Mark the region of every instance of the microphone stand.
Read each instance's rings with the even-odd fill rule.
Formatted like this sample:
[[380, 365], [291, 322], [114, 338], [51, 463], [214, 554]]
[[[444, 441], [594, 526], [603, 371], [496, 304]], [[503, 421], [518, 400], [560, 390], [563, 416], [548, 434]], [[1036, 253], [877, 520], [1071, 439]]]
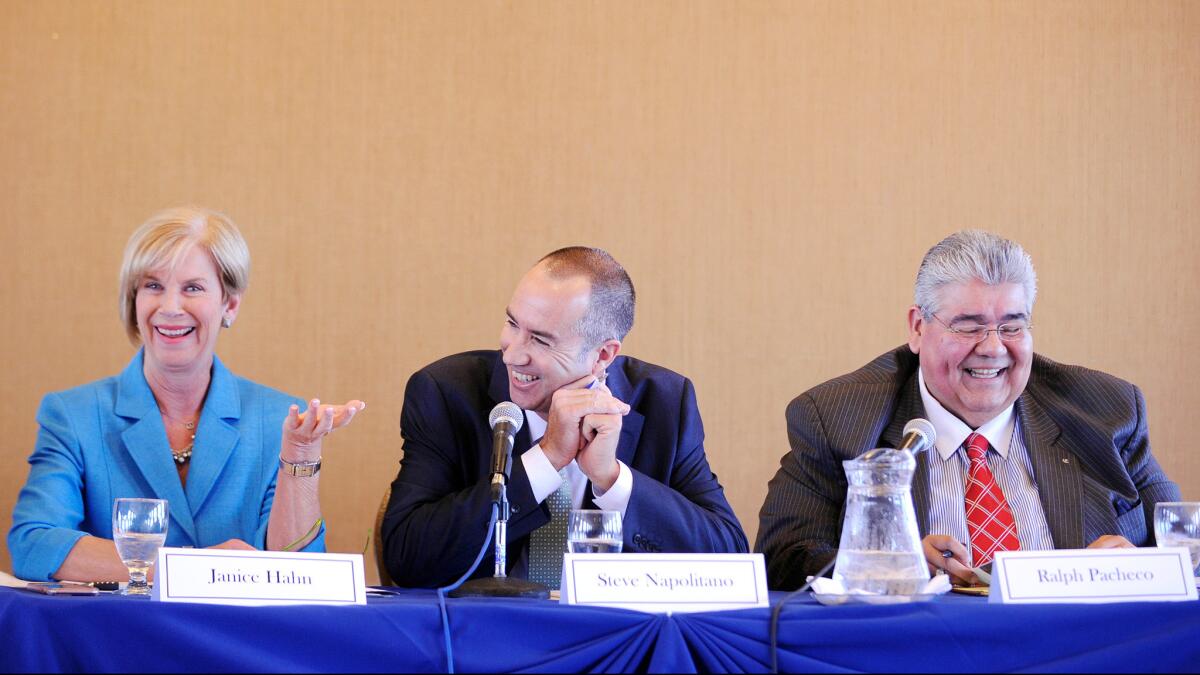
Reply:
[[546, 586], [526, 580], [506, 576], [507, 524], [510, 514], [510, 507], [507, 497], [506, 483], [502, 480], [492, 483], [492, 492], [493, 502], [499, 504], [499, 513], [495, 529], [494, 558], [495, 556], [494, 577], [469, 580], [453, 591], [449, 593], [450, 597], [512, 597], [548, 599], [550, 591]]

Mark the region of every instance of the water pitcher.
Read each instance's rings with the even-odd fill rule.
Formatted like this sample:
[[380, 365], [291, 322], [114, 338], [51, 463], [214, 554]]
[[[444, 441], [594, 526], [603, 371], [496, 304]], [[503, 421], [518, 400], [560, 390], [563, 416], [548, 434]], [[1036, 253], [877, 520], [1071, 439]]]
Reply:
[[848, 482], [848, 491], [842, 533], [833, 577], [844, 585], [847, 591], [893, 596], [906, 596], [918, 594], [930, 578], [922, 550], [911, 493], [911, 483], [916, 463], [913, 454], [907, 450], [888, 450], [873, 454], [873, 459], [856, 459], [843, 462]]

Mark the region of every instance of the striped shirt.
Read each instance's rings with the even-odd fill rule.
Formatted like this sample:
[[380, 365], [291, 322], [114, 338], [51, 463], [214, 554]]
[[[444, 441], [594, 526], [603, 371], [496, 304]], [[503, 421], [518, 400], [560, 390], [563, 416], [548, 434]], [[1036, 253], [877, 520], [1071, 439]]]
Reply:
[[965, 487], [970, 463], [963, 445], [970, 433], [978, 433], [987, 438], [991, 447], [987, 454], [988, 465], [1007, 501], [1016, 523], [1021, 550], [1052, 550], [1054, 545], [1040, 498], [1029, 455], [1020, 432], [1020, 422], [1012, 405], [995, 418], [974, 430], [942, 406], [928, 391], [922, 373], [918, 371], [920, 392], [926, 413], [937, 431], [936, 452], [925, 452], [929, 470], [930, 504], [929, 533], [949, 535], [964, 544], [970, 558], [971, 549], [965, 512]]

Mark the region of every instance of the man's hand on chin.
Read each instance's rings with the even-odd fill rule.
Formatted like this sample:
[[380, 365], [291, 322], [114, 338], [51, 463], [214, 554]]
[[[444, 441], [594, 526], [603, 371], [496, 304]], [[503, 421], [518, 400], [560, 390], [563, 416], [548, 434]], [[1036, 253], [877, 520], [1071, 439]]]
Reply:
[[581, 433], [584, 440], [584, 446], [576, 457], [581, 471], [586, 475], [600, 494], [608, 491], [620, 476], [620, 467], [616, 458], [616, 451], [622, 425], [622, 414], [591, 414], [584, 417], [582, 421]]
[[[629, 406], [613, 397], [603, 385], [588, 390], [596, 378], [589, 374], [554, 392], [547, 418], [547, 431], [540, 444], [541, 449], [556, 469], [561, 469], [574, 459], [591, 439], [583, 435], [584, 419], [591, 415], [610, 415], [618, 418], [630, 410]], [[594, 436], [598, 433], [593, 426], [590, 436]], [[620, 427], [618, 420], [617, 431], [618, 436]], [[615, 464], [615, 440], [613, 451]]]

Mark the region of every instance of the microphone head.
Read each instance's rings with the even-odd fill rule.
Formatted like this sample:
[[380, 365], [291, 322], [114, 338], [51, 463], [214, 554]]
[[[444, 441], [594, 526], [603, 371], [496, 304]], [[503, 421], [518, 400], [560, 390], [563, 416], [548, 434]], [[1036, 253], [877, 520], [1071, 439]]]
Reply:
[[903, 436], [906, 437], [911, 433], [916, 433], [923, 437], [923, 442], [918, 443], [913, 452], [919, 452], [933, 447], [937, 437], [937, 433], [935, 427], [927, 420], [923, 418], [914, 418], [907, 423], [903, 429]]
[[494, 429], [499, 422], [505, 421], [511, 425], [514, 436], [523, 426], [524, 416], [520, 407], [510, 401], [506, 401], [498, 404], [492, 409], [489, 415], [489, 427]]

